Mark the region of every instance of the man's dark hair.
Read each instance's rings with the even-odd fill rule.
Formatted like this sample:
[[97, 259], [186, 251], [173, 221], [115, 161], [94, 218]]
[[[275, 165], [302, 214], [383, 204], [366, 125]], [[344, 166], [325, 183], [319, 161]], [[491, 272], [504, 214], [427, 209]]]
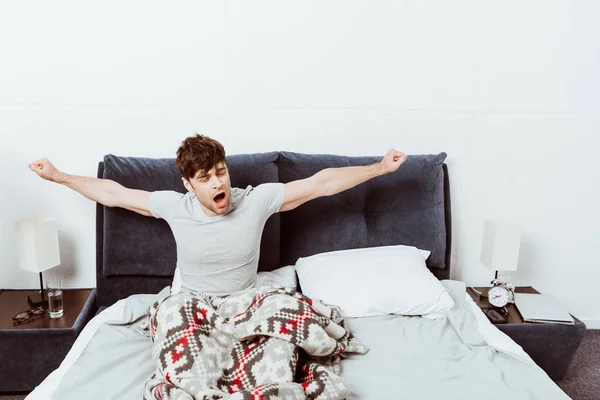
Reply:
[[188, 180], [194, 177], [199, 170], [208, 171], [221, 162], [225, 161], [225, 150], [221, 143], [207, 136], [196, 134], [185, 139], [177, 150], [176, 165], [183, 177]]

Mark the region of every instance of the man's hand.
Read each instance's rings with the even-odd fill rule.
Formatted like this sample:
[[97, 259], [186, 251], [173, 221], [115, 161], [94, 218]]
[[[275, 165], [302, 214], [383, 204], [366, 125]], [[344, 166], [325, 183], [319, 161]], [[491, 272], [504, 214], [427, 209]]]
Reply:
[[43, 158], [33, 162], [29, 164], [29, 168], [37, 174], [44, 179], [54, 182], [58, 182], [61, 176], [61, 172], [55, 168], [55, 167], [47, 158]]
[[396, 171], [407, 159], [407, 157], [405, 154], [394, 149], [389, 149], [387, 153], [381, 161], [380, 164], [381, 169], [384, 174]]

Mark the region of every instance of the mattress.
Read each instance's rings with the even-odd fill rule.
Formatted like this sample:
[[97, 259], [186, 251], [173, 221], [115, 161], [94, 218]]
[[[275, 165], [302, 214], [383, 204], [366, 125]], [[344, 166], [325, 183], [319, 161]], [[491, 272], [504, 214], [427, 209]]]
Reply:
[[[457, 306], [448, 313], [430, 318], [398, 316], [394, 315], [348, 319], [348, 326], [355, 336], [371, 350], [365, 355], [352, 356], [342, 362], [342, 378], [350, 385], [352, 392], [350, 399], [435, 398], [542, 399], [569, 399], [514, 341], [492, 325], [466, 292], [464, 282], [442, 281], [453, 297]], [[85, 398], [95, 398], [102, 388], [102, 399], [142, 398], [144, 383], [154, 370], [151, 354], [151, 340], [135, 325], [143, 320], [149, 305], [156, 299], [157, 295], [137, 295], [118, 302], [92, 319], [84, 329], [59, 368], [54, 371], [28, 396], [26, 400]], [[101, 352], [105, 356], [98, 362], [93, 355]], [[165, 296], [168, 291], [164, 291], [157, 296]]]

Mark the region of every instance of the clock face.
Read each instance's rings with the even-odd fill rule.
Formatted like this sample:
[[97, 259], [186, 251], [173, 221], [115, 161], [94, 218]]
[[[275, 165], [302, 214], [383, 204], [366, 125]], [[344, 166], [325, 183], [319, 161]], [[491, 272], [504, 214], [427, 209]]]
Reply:
[[503, 287], [499, 286], [495, 286], [490, 288], [488, 292], [488, 298], [489, 302], [492, 306], [499, 307], [504, 307], [509, 301], [509, 294], [508, 290]]

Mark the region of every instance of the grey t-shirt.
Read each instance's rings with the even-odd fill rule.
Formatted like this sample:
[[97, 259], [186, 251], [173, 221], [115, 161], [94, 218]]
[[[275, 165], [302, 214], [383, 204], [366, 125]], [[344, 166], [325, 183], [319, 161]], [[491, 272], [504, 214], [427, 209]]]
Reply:
[[251, 287], [254, 283], [257, 271], [262, 232], [267, 219], [279, 210], [283, 202], [284, 194], [284, 187], [282, 183], [265, 183], [255, 187], [249, 186], [245, 189], [231, 188], [231, 205], [226, 214], [217, 216], [207, 216], [202, 209], [200, 203], [193, 193], [184, 194], [174, 191], [156, 191], [151, 193], [149, 201], [149, 209], [153, 216], [166, 220], [172, 231], [176, 242], [177, 254], [177, 266], [181, 279], [182, 288], [191, 291], [220, 294], [228, 294]]

